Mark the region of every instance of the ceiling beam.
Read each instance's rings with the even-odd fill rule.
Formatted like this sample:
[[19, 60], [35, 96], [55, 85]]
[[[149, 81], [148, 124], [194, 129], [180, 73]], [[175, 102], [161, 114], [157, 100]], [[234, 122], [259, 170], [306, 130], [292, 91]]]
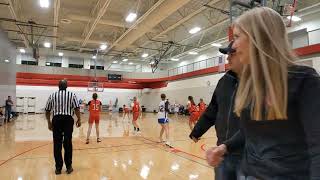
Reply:
[[[62, 39], [63, 41], [78, 42], [83, 42], [83, 39], [82, 38], [72, 37], [63, 37]], [[106, 41], [96, 40], [89, 39], [88, 41], [87, 39], [87, 43], [92, 44], [99, 44], [106, 43]]]
[[[172, 25], [165, 30], [153, 37], [152, 39], [156, 39], [164, 35], [172, 30], [176, 28], [190, 19], [200, 13], [206, 9], [207, 9], [206, 7], [202, 6], [202, 7], [185, 17], [181, 19], [176, 23]], [[216, 1], [212, 1], [208, 4], [213, 4], [213, 5], [218, 3], [219, 2], [223, 0], [214, 0]], [[150, 42], [152, 41], [147, 41], [141, 46], [145, 46]]]
[[[60, 1], [61, 0], [54, 0], [54, 26], [58, 26], [59, 18]], [[57, 40], [55, 37], [53, 40], [53, 52], [55, 52], [56, 48], [56, 44]], [[58, 28], [56, 27], [54, 27], [53, 30], [53, 36], [57, 36], [57, 32]]]
[[[14, 6], [12, 0], [8, 0], [9, 6], [8, 6], [12, 17], [16, 20], [18, 20], [17, 14], [14, 9]], [[24, 34], [20, 34], [20, 36], [23, 40], [23, 42], [26, 48], [30, 48], [29, 47], [28, 41], [25, 35]], [[21, 33], [23, 33], [22, 31]]]
[[57, 36], [53, 36], [40, 34], [28, 33], [20, 33], [22, 32], [18, 30], [8, 29], [3, 29], [4, 32], [13, 32], [21, 34], [30, 35], [42, 37], [59, 38]]
[[[134, 25], [118, 38], [109, 48], [109, 50], [114, 47], [116, 46], [116, 50], [122, 50], [128, 47], [128, 45], [132, 44], [133, 43], [151, 29], [153, 28], [165, 19], [182, 7], [187, 4], [191, 0], [159, 0], [156, 4], [152, 6], [149, 10], [134, 23]], [[136, 28], [137, 26], [137, 29], [133, 29]]]
[[81, 46], [84, 47], [87, 43], [95, 28], [98, 23], [103, 15], [104, 15], [108, 7], [111, 2], [111, 0], [104, 0], [104, 2], [102, 6], [99, 10], [94, 21], [91, 23], [90, 23], [89, 27], [90, 27], [88, 32], [86, 34], [85, 38], [82, 43]]
[[[184, 39], [178, 42], [178, 43], [182, 43], [191, 39], [194, 37], [200, 35], [198, 34], [206, 33], [211, 30], [215, 28], [219, 27], [224, 24], [228, 22], [229, 22], [229, 18], [225, 18], [214, 25], [207, 28], [197, 33], [187, 37], [187, 38]], [[159, 53], [155, 53], [151, 55], [146, 59], [152, 58], [152, 57], [157, 55]], [[183, 51], [182, 53], [184, 53]]]
[[110, 50], [120, 41], [132, 30], [136, 28], [137, 25], [145, 19], [145, 17], [146, 17], [155, 9], [165, 1], [166, 0], [159, 0], [156, 4], [151, 7], [147, 12], [136, 21], [135, 22], [132, 26], [117, 39], [108, 49]]
[[[130, 26], [118, 21], [105, 19], [100, 19], [100, 22], [99, 20], [98, 24], [103, 25], [111, 26], [121, 28], [130, 28]], [[71, 15], [67, 15], [67, 19], [69, 19], [73, 21], [89, 22], [93, 22], [95, 19], [90, 17], [78, 15], [69, 14]], [[157, 31], [153, 29], [151, 30], [150, 31], [150, 32], [155, 33], [157, 33]]]
[[[99, 24], [113, 26], [123, 28], [127, 28], [129, 27], [125, 25], [125, 24], [118, 21], [103, 19], [99, 19], [101, 20], [97, 23]], [[94, 21], [94, 18], [89, 17], [85, 16], [77, 15], [67, 15], [67, 18], [73, 21], [75, 21], [90, 22]]]

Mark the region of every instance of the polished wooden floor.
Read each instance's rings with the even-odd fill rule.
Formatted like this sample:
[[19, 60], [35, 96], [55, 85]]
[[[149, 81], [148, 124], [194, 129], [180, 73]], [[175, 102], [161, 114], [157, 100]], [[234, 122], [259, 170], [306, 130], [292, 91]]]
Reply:
[[160, 128], [157, 122], [157, 115], [150, 113], [143, 114], [139, 122], [142, 132], [137, 135], [133, 133], [133, 127], [127, 119], [123, 119], [121, 114], [116, 113], [112, 114], [103, 114], [100, 126], [102, 141], [101, 143], [96, 143], [95, 130], [92, 131], [91, 141], [89, 145], [85, 144], [86, 134], [88, 126], [87, 121], [88, 115], [82, 114], [83, 125], [79, 128], [74, 128], [73, 141], [73, 162], [74, 172], [70, 175], [64, 174], [57, 176], [54, 173], [54, 164], [53, 153], [52, 134], [47, 128], [47, 124], [43, 114], [29, 115], [21, 115], [13, 122], [0, 126], [0, 180], [96, 180], [138, 180], [142, 179], [161, 180], [199, 179], [204, 180], [213, 179], [213, 169], [206, 164], [204, 150], [216, 143], [215, 133], [212, 127], [203, 137], [198, 143], [193, 143], [188, 137], [190, 132], [187, 117], [174, 115], [170, 117], [170, 140], [172, 148], [164, 145], [158, 142]]

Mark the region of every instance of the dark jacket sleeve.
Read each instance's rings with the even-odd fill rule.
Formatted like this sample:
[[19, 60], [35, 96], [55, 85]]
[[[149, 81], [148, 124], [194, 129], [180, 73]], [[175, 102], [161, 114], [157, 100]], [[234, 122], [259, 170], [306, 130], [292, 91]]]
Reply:
[[169, 102], [167, 101], [165, 101], [165, 112], [170, 112], [169, 107]]
[[207, 132], [209, 128], [215, 124], [217, 114], [218, 110], [218, 107], [216, 99], [216, 90], [215, 90], [210, 103], [208, 107], [206, 109], [204, 113], [203, 113], [193, 129], [190, 135], [188, 136], [191, 138], [193, 137], [198, 139], [199, 138], [205, 133]]
[[244, 146], [245, 142], [245, 138], [241, 130], [240, 130], [236, 133], [230, 138], [221, 144], [225, 144], [227, 146], [227, 150], [228, 152], [232, 152], [237, 149], [239, 149], [239, 148]]
[[299, 106], [299, 111], [300, 119], [302, 123], [304, 131], [306, 135], [306, 141], [308, 145], [308, 149], [309, 155], [311, 161], [310, 168], [310, 180], [320, 179], [320, 109], [319, 111], [320, 103], [320, 80], [319, 76], [316, 71], [312, 69], [312, 76], [305, 79], [303, 83], [303, 87], [301, 88]]

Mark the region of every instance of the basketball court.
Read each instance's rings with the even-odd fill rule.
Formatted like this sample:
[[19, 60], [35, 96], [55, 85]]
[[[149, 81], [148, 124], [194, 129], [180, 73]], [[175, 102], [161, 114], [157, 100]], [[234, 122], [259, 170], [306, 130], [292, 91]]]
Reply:
[[[160, 128], [157, 122], [156, 115], [150, 113], [142, 115], [141, 124], [142, 133], [137, 135], [133, 133], [132, 126], [127, 120], [123, 120], [122, 116], [117, 113], [113, 116], [112, 120], [108, 119], [110, 115], [104, 113], [101, 118], [100, 127], [102, 143], [95, 143], [95, 132], [93, 129], [90, 144], [85, 144], [86, 134], [88, 125], [84, 122], [82, 127], [74, 130], [73, 139], [74, 156], [73, 161], [75, 171], [70, 175], [64, 173], [60, 176], [56, 176], [53, 169], [54, 165], [53, 153], [52, 134], [47, 130], [43, 115], [22, 115], [15, 122], [15, 124], [9, 124], [0, 129], [1, 138], [0, 159], [0, 171], [2, 179], [62, 179], [99, 179], [103, 180], [116, 179], [205, 179], [213, 176], [213, 172], [212, 168], [208, 166], [204, 158], [204, 149], [215, 144], [214, 130], [210, 130], [197, 144], [193, 143], [188, 137], [190, 130], [187, 123], [188, 119], [184, 116], [171, 118], [170, 129], [171, 137], [170, 137], [172, 148], [160, 143], [158, 138]], [[82, 120], [86, 120], [88, 116], [84, 115]]]
[[[219, 48], [227, 47], [232, 38], [232, 24], [236, 18], [246, 11], [256, 7], [267, 6], [278, 12], [283, 18], [293, 50], [299, 58], [296, 63], [314, 67], [319, 73], [320, 69], [320, 0], [94, 0], [0, 0], [0, 161], [0, 180], [138, 180], [142, 179], [159, 180], [203, 180], [214, 179], [214, 168], [208, 165], [205, 158], [205, 153], [208, 148], [216, 146], [217, 139], [214, 127], [210, 128], [196, 144], [188, 137], [191, 131], [188, 123], [190, 117], [187, 110], [188, 96], [193, 96], [196, 106], [202, 98], [207, 106], [210, 102], [213, 93], [220, 79], [229, 69], [227, 56], [219, 52]], [[53, 155], [53, 134], [49, 131], [45, 115], [45, 106], [50, 95], [58, 90], [58, 82], [64, 79], [68, 81], [68, 90], [75, 93], [80, 104], [81, 120], [82, 124], [80, 128], [73, 127], [73, 173], [68, 175], [63, 167], [61, 175], [55, 175], [55, 163]], [[96, 92], [102, 104], [100, 122], [100, 143], [97, 142], [96, 132], [94, 126], [91, 131], [90, 144], [86, 144], [89, 117], [88, 102], [92, 100], [92, 94]], [[161, 127], [158, 123], [158, 114], [162, 93], [166, 94], [166, 101], [170, 102], [169, 113], [169, 146], [160, 141], [159, 134]], [[123, 104], [131, 111], [134, 105], [135, 96], [141, 107], [142, 114], [137, 121], [142, 131], [136, 133], [132, 123], [133, 115], [123, 118]], [[11, 122], [4, 122], [6, 108], [10, 109], [7, 104], [8, 95], [12, 100]]]

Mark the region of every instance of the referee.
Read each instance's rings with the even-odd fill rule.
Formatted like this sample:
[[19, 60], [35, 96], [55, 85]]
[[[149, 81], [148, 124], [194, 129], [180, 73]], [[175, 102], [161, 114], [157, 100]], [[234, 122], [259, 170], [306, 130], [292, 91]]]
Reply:
[[[67, 170], [65, 171], [69, 174], [73, 172], [72, 163], [72, 137], [74, 121], [73, 117], [74, 111], [78, 119], [75, 126], [79, 127], [81, 126], [79, 104], [77, 98], [75, 94], [71, 92], [66, 90], [67, 88], [67, 81], [62, 79], [59, 83], [59, 91], [56, 92], [50, 95], [45, 108], [46, 112], [46, 118], [48, 122], [48, 129], [53, 132], [54, 149], [55, 167], [56, 167], [55, 174], [60, 174], [63, 166], [62, 152], [62, 144], [63, 142], [64, 152], [65, 152], [64, 157], [65, 163]], [[53, 111], [53, 118], [51, 123], [50, 116], [51, 111]]]

